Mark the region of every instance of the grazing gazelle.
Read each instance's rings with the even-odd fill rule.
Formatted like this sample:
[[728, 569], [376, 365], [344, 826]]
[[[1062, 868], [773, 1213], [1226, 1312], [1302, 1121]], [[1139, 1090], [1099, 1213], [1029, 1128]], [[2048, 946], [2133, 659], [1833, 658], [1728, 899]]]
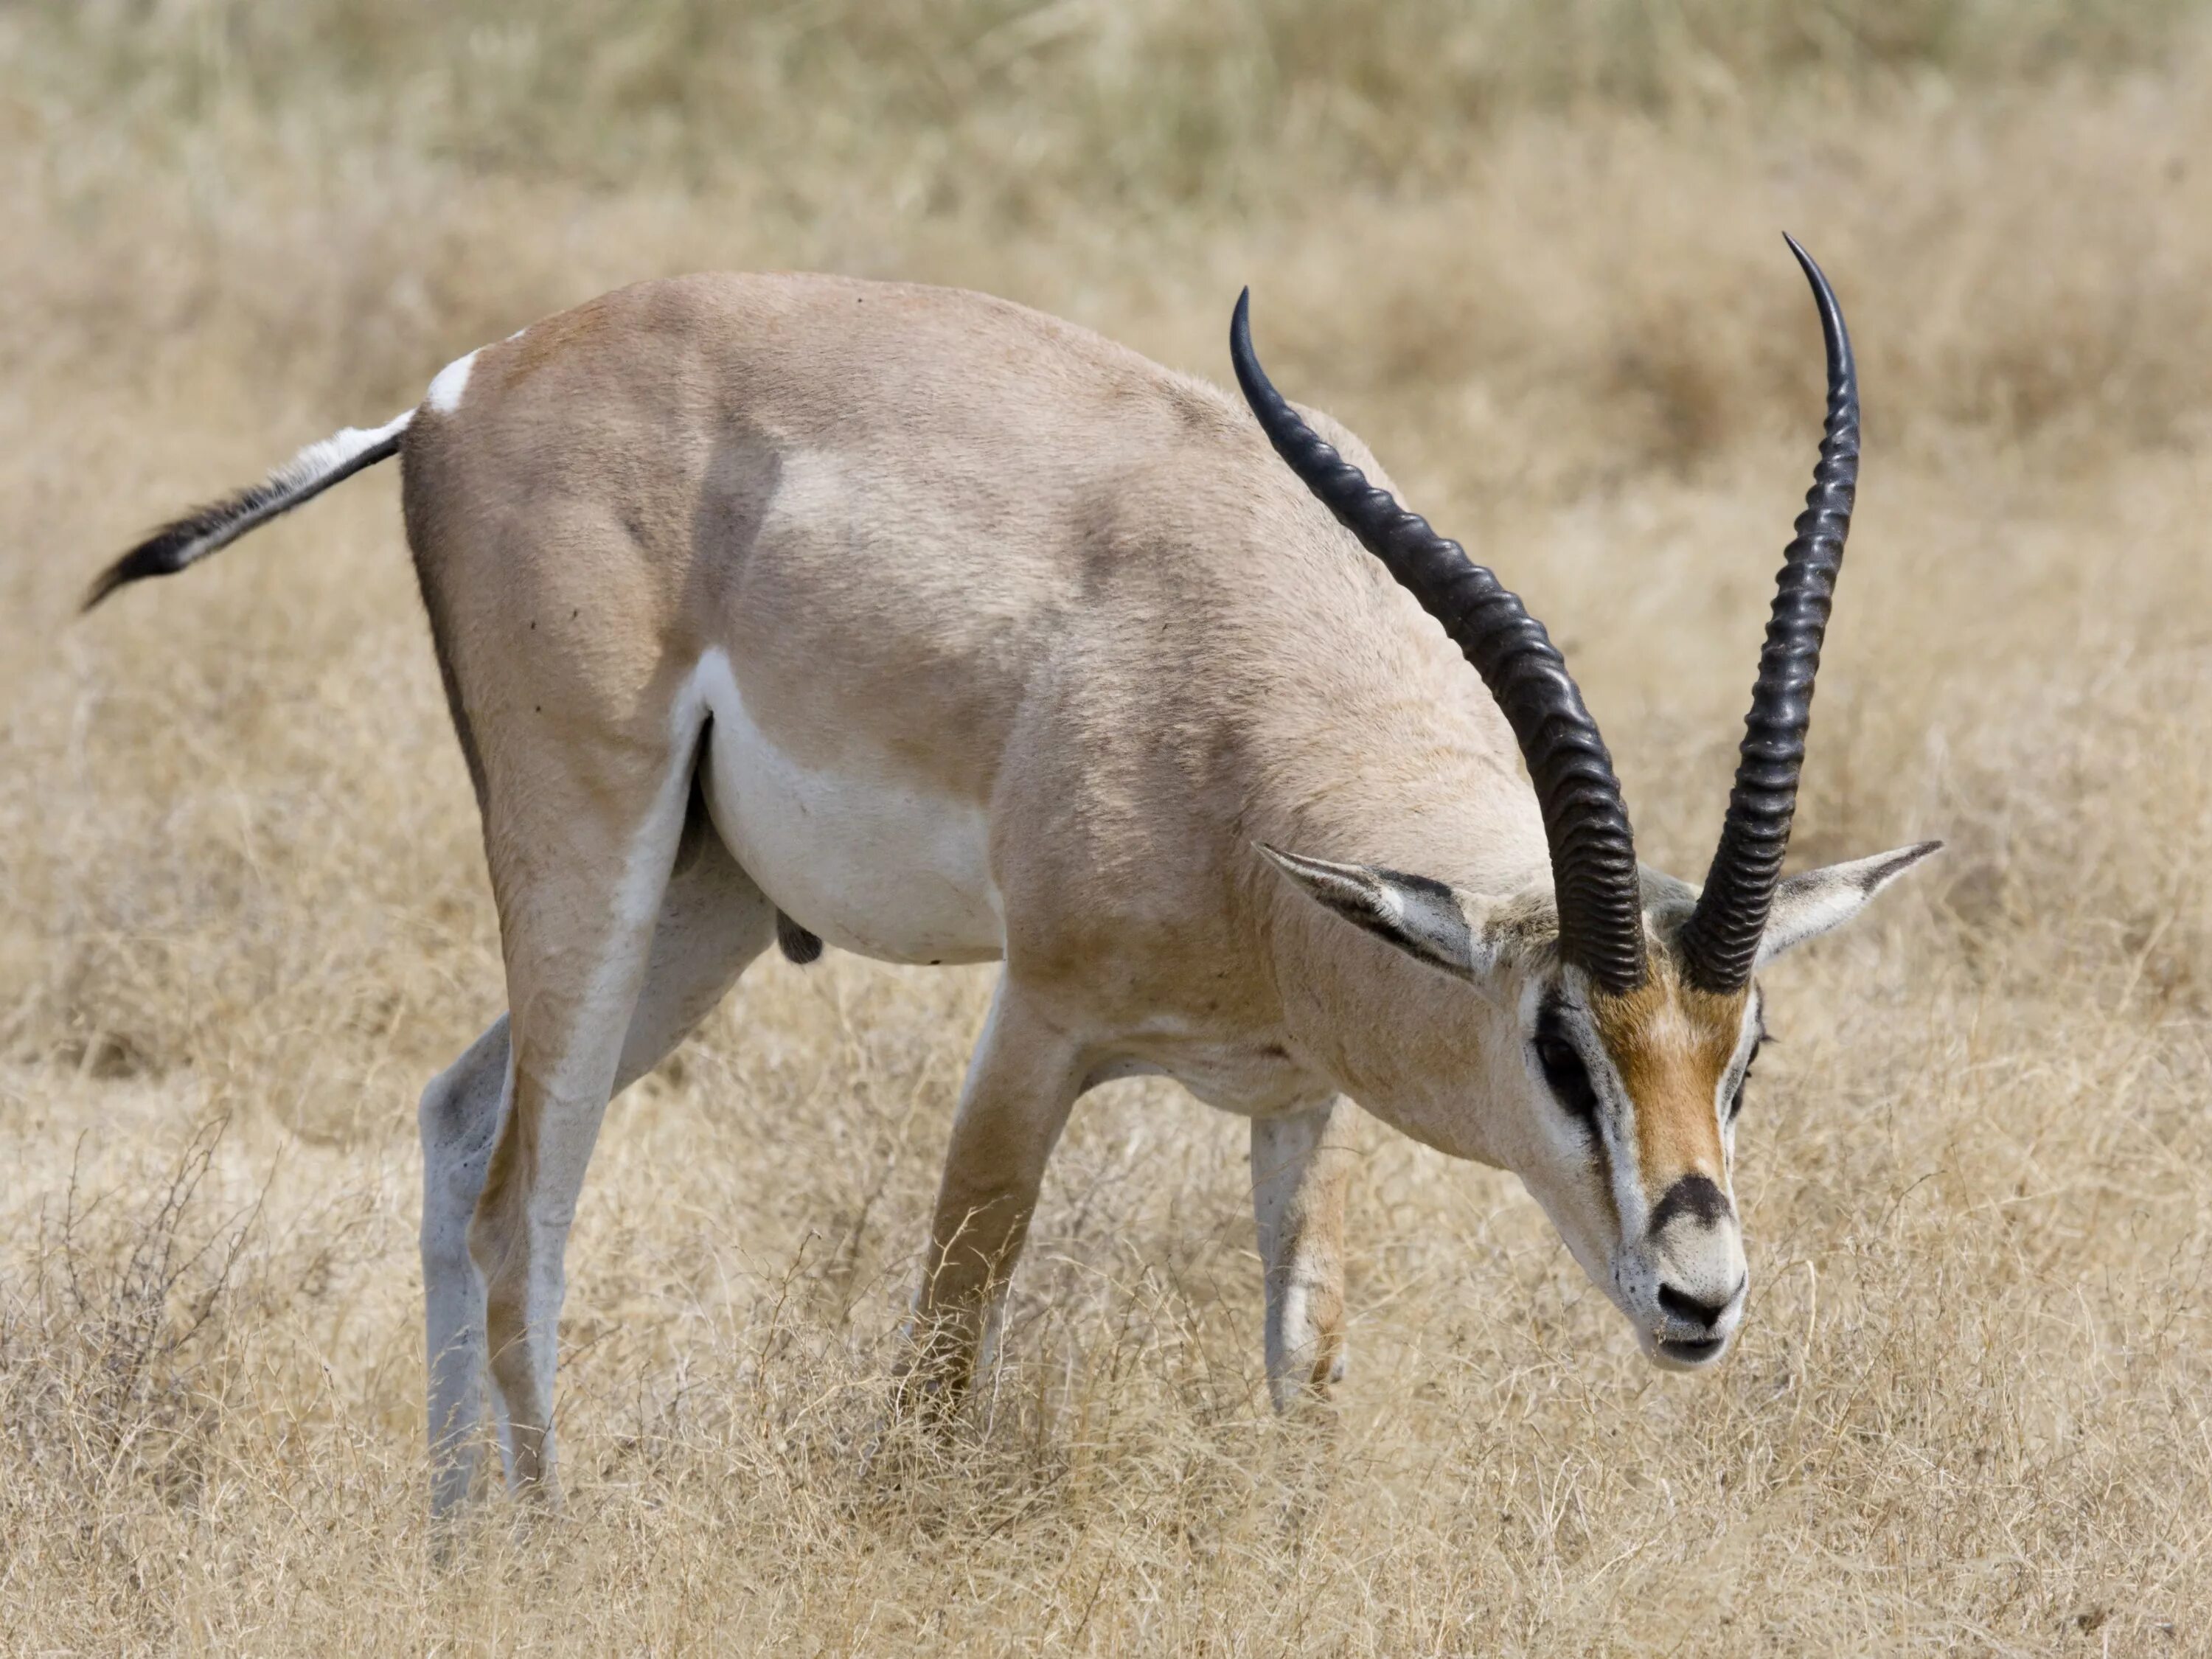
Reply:
[[1004, 963], [956, 1116], [916, 1310], [927, 1384], [948, 1399], [967, 1382], [1072, 1104], [1102, 1080], [1161, 1073], [1250, 1122], [1270, 1388], [1279, 1405], [1341, 1377], [1345, 1097], [1429, 1146], [1516, 1171], [1659, 1364], [1711, 1365], [1737, 1331], [1747, 1279], [1730, 1182], [1733, 1129], [1761, 1027], [1754, 968], [1850, 917], [1934, 842], [1780, 880], [1820, 647], [1852, 501], [1859, 428], [1850, 347], [1827, 283], [1800, 249], [1826, 337], [1827, 420], [1814, 486], [1785, 558], [1725, 827], [1703, 890], [1639, 866], [1608, 752], [1547, 633], [1490, 574], [1399, 505], [1364, 446], [1278, 395], [1254, 356], [1240, 300], [1230, 343], [1248, 405], [1064, 322], [971, 293], [805, 276], [706, 276], [614, 292], [455, 362], [410, 414], [313, 446], [262, 484], [161, 530], [111, 568], [91, 594], [179, 569], [368, 465], [403, 453], [405, 522], [452, 712], [478, 799], [503, 945], [509, 1011], [422, 1096], [429, 1426], [439, 1508], [467, 1490], [489, 1381], [511, 1485], [551, 1492], [553, 1378], [566, 1238], [609, 1097], [666, 1054], [775, 937], [803, 960], [823, 941], [896, 963]]

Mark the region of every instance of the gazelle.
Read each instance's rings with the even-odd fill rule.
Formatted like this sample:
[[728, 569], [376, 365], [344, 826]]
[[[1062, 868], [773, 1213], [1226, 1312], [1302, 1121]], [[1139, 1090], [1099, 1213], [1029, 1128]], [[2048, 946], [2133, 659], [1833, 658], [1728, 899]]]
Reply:
[[1270, 1391], [1283, 1406], [1342, 1376], [1346, 1098], [1432, 1148], [1515, 1170], [1661, 1366], [1711, 1366], [1738, 1330], [1747, 1275], [1730, 1182], [1734, 1124], [1762, 1030], [1754, 969], [1855, 914], [1935, 842], [1781, 879], [1819, 652], [1852, 505], [1859, 437], [1855, 374], [1842, 315], [1820, 270], [1792, 241], [1817, 300], [1827, 349], [1827, 418], [1814, 484], [1785, 557], [1725, 826], [1703, 890], [1639, 866], [1610, 757], [1558, 651], [1512, 593], [1399, 503], [1364, 445], [1277, 394], [1254, 354], [1240, 298], [1230, 343], [1246, 404], [1051, 317], [969, 293], [807, 276], [713, 276], [647, 283], [604, 296], [449, 365], [413, 411], [312, 447], [264, 483], [160, 531], [109, 568], [90, 595], [182, 568], [366, 465], [402, 455], [405, 522], [453, 720], [477, 797], [503, 945], [509, 1011], [424, 1092], [420, 1112], [433, 1504], [445, 1510], [469, 1488], [488, 1390], [512, 1487], [550, 1494], [556, 1339], [569, 1224], [609, 1097], [658, 1062], [776, 936], [801, 959], [829, 943], [895, 963], [1003, 963], [957, 1110], [915, 1310], [929, 1386], [957, 1395], [1021, 1246], [1048, 1156], [1076, 1098], [1105, 1079], [1158, 1073], [1249, 1121]]

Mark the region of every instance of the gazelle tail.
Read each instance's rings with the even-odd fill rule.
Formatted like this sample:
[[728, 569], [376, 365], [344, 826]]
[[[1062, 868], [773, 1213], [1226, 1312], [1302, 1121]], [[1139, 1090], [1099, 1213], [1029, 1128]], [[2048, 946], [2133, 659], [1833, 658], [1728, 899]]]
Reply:
[[175, 574], [357, 472], [397, 454], [413, 410], [374, 429], [348, 428], [307, 447], [263, 480], [217, 502], [197, 509], [154, 532], [105, 569], [88, 588], [82, 608], [88, 611], [120, 587], [144, 578]]

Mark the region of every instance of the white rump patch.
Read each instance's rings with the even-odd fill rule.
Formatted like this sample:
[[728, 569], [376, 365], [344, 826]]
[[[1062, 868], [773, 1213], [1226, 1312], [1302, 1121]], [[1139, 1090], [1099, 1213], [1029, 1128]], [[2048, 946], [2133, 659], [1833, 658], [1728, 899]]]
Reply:
[[451, 415], [458, 409], [465, 395], [477, 352], [473, 350], [441, 368], [429, 384], [425, 400], [429, 409], [441, 415]]

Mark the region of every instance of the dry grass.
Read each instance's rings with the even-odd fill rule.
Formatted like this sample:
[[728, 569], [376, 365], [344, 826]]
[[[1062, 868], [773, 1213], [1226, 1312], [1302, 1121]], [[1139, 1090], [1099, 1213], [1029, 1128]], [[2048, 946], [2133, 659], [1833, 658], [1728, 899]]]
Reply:
[[[1625, 0], [1407, 4], [1360, 21], [1305, 3], [550, 5], [86, 2], [0, 12], [0, 1629], [10, 1650], [2212, 1652], [2212, 39], [2188, 6], [1856, 0], [1817, 8]], [[1838, 278], [1863, 347], [1872, 449], [1799, 823], [1808, 860], [1946, 834], [1954, 850], [1870, 924], [1770, 975], [1778, 1030], [1741, 1147], [1757, 1292], [1740, 1355], [1710, 1380], [1653, 1374], [1507, 1176], [1445, 1164], [1375, 1129], [1355, 1198], [1353, 1376], [1334, 1434], [1289, 1431], [1264, 1411], [1240, 1130], [1161, 1085], [1117, 1085], [1084, 1104], [1049, 1182], [1006, 1368], [973, 1423], [938, 1445], [884, 1433], [880, 1388], [983, 979], [772, 962], [611, 1117], [574, 1243], [562, 1401], [571, 1516], [518, 1539], [495, 1510], [471, 1565], [434, 1576], [422, 1525], [414, 1094], [496, 1012], [497, 961], [471, 807], [411, 593], [389, 474], [370, 476], [199, 572], [70, 626], [82, 580], [135, 530], [343, 423], [383, 418], [455, 353], [621, 280], [696, 266], [818, 266], [964, 282], [1032, 301], [1217, 376], [1228, 299], [1249, 278], [1279, 376], [1358, 425], [1430, 512], [1492, 556], [1564, 635], [1620, 756], [1649, 854], [1694, 876], [1716, 823], [1769, 574], [1811, 457], [1816, 336], [1775, 231], [1792, 227]]]

